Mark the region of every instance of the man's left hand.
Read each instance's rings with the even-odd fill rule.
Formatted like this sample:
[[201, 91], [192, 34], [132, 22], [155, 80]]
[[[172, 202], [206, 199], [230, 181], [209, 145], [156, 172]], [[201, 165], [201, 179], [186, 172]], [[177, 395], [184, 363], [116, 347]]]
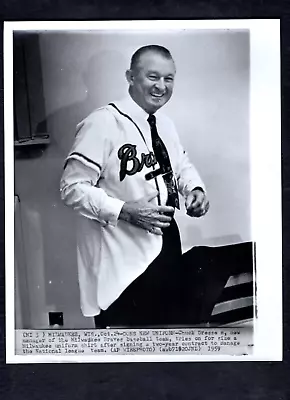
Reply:
[[205, 193], [202, 190], [198, 189], [194, 189], [188, 196], [185, 203], [187, 214], [192, 217], [199, 217], [204, 216], [207, 212], [209, 208], [209, 202], [207, 198]]

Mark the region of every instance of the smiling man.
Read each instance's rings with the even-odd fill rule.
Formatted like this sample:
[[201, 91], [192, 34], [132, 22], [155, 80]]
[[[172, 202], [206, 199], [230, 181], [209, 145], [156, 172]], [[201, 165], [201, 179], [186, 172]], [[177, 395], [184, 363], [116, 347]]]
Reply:
[[95, 316], [96, 327], [115, 326], [131, 327], [165, 325], [185, 323], [182, 319], [184, 307], [193, 307], [183, 299], [189, 299], [187, 279], [190, 275], [183, 265], [179, 232], [174, 217], [174, 210], [179, 207], [179, 193], [184, 197], [187, 214], [192, 217], [201, 217], [208, 211], [209, 205], [203, 183], [195, 168], [190, 162], [180, 142], [173, 123], [169, 117], [159, 111], [172, 96], [176, 71], [174, 60], [166, 48], [154, 44], [138, 49], [132, 57], [130, 69], [125, 72], [129, 87], [127, 97], [96, 110], [78, 125], [75, 142], [66, 160], [64, 172], [61, 181], [61, 195], [64, 202], [78, 212], [78, 261], [81, 308], [85, 316]]
[[176, 70], [174, 62], [168, 50], [160, 46], [159, 51], [154, 50], [156, 46], [148, 46], [147, 49], [143, 47], [136, 52], [132, 58], [130, 69], [126, 73], [127, 80], [129, 84], [129, 92], [133, 100], [144, 110], [149, 114], [153, 114], [160, 108], [168, 102], [172, 95]]

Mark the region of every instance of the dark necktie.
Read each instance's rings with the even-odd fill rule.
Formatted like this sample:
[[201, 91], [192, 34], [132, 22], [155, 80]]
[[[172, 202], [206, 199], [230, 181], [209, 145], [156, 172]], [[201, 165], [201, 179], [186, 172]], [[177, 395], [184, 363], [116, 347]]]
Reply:
[[157, 162], [159, 163], [161, 172], [168, 192], [167, 205], [176, 208], [180, 208], [177, 188], [172, 169], [168, 152], [164, 143], [158, 134], [156, 123], [156, 117], [152, 114], [150, 114], [147, 120], [151, 128], [152, 146]]

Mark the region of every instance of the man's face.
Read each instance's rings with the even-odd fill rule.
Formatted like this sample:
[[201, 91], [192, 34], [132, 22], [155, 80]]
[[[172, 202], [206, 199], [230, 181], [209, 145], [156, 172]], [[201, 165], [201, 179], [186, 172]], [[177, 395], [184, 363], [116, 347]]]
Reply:
[[173, 90], [175, 73], [176, 72], [174, 63], [172, 59], [168, 59], [157, 53], [148, 51], [141, 56], [137, 65], [133, 70], [127, 71], [127, 78], [130, 85], [130, 93], [134, 101], [149, 114], [154, 113], [160, 108], [168, 102], [171, 97]]

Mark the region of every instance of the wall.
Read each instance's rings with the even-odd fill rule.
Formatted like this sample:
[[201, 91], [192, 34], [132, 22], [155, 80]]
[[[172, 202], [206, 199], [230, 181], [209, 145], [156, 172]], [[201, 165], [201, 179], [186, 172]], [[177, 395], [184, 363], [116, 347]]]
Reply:
[[[211, 203], [210, 213], [202, 219], [191, 219], [180, 212], [178, 218], [184, 249], [200, 244], [219, 245], [251, 240], [250, 217], [249, 110], [249, 37], [247, 32], [213, 31], [202, 31], [190, 33], [182, 31], [177, 34], [143, 33], [92, 33], [80, 32], [60, 33], [40, 33], [40, 44], [46, 119], [38, 121], [38, 127], [45, 122], [51, 138], [50, 146], [36, 158], [15, 160], [15, 182], [16, 192], [20, 197], [25, 236], [26, 257], [30, 259], [30, 269], [37, 271], [39, 282], [34, 284], [35, 298], [39, 297], [46, 306], [33, 320], [33, 327], [45, 325], [47, 311], [64, 311], [65, 328], [92, 327], [92, 321], [81, 316], [79, 309], [79, 301], [75, 244], [74, 214], [62, 205], [59, 198], [59, 184], [63, 163], [73, 141], [76, 124], [97, 107], [122, 97], [127, 89], [125, 72], [133, 52], [144, 44], [156, 43], [169, 47], [177, 65], [176, 87], [172, 99], [164, 108], [175, 122], [182, 142], [205, 181]], [[30, 239], [34, 235], [37, 240]]]

